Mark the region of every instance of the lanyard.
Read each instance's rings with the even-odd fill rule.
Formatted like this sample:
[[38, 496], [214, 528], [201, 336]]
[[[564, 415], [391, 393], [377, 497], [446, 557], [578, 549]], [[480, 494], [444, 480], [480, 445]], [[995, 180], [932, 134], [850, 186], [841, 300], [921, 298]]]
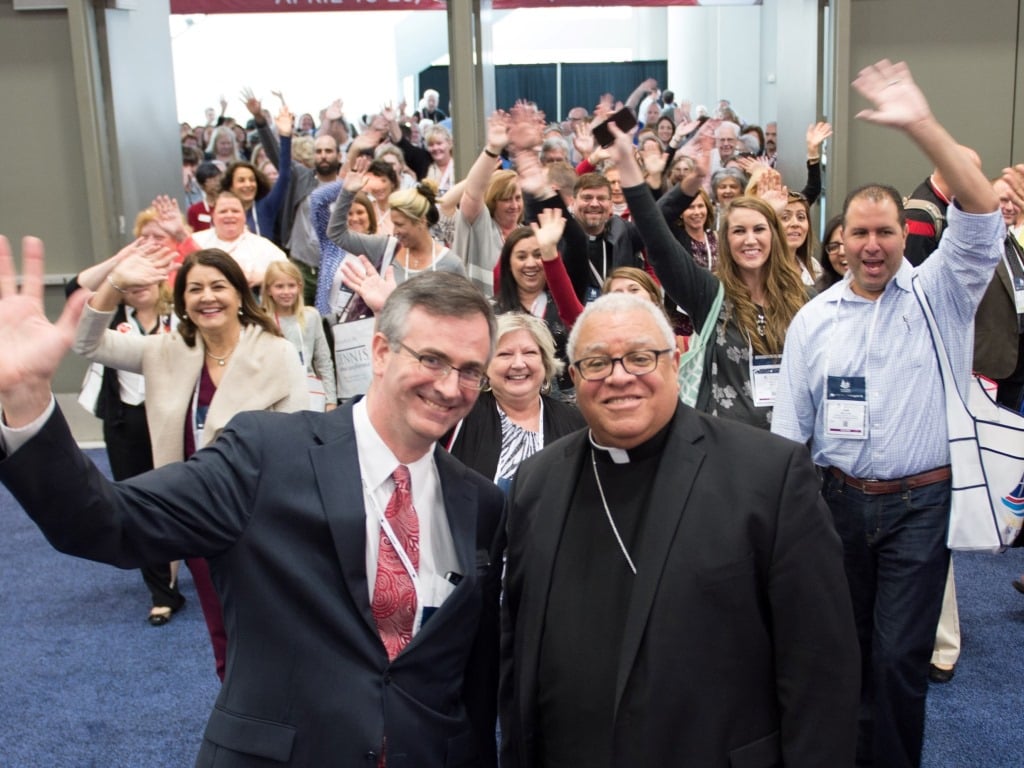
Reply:
[[[414, 621], [413, 634], [417, 632], [422, 625], [423, 617], [423, 610], [425, 603], [419, 576], [400, 540], [396, 535], [376, 497], [367, 486], [365, 480], [362, 480], [364, 497], [369, 499], [382, 530], [390, 541], [403, 566], [410, 578], [416, 594], [416, 616]], [[410, 479], [410, 494], [412, 493]], [[378, 550], [378, 560], [381, 555]]]
[[597, 280], [600, 287], [607, 275], [607, 242], [602, 235], [601, 237], [602, 251], [602, 268], [600, 274], [592, 262], [588, 261], [588, 265], [590, 268], [592, 273]]

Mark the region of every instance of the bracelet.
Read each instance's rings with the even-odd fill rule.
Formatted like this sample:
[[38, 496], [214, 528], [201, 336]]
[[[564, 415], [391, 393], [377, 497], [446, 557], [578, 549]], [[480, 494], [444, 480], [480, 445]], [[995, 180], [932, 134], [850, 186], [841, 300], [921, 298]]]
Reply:
[[496, 153], [491, 151], [488, 147], [485, 146], [482, 151], [488, 156], [492, 158], [496, 159], [500, 156], [500, 152]]
[[107, 281], [114, 290], [123, 295], [126, 294], [126, 290], [116, 284], [113, 279], [112, 274], [108, 274]]

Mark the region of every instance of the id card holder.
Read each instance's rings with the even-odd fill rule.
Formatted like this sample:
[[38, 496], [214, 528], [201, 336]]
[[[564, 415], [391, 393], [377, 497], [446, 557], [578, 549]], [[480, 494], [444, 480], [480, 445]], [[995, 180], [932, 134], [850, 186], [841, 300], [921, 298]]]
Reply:
[[1014, 277], [1013, 279], [1015, 303], [1016, 311], [1018, 315], [1024, 314], [1024, 277]]
[[780, 375], [782, 358], [782, 354], [768, 355], [757, 355], [751, 354], [749, 369], [753, 402], [756, 407], [769, 407], [774, 406]]
[[866, 440], [868, 435], [866, 381], [864, 377], [828, 376], [825, 407], [825, 434], [832, 437], [854, 440]]

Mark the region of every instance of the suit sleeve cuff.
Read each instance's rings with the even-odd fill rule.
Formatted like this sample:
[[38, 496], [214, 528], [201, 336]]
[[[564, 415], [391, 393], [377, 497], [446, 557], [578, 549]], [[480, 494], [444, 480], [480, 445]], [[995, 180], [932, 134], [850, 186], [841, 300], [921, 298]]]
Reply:
[[30, 423], [20, 428], [12, 428], [7, 425], [5, 419], [0, 419], [0, 447], [9, 456], [20, 448], [41, 431], [44, 425], [53, 414], [56, 407], [55, 398], [51, 395], [49, 405], [37, 418]]

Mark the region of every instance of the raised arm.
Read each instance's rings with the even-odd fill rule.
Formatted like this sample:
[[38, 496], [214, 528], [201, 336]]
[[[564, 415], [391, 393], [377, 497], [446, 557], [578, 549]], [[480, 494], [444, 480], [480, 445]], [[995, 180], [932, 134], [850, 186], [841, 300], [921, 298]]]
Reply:
[[291, 139], [294, 122], [294, 116], [283, 104], [275, 121], [280, 142], [280, 149], [279, 164], [275, 163], [279, 173], [269, 194], [258, 202], [261, 217], [266, 212], [272, 222], [276, 219], [284, 200], [285, 195], [291, 182]]
[[583, 310], [583, 306], [577, 296], [564, 263], [558, 253], [557, 248], [562, 237], [566, 222], [561, 209], [544, 209], [538, 214], [536, 223], [531, 223], [539, 244], [548, 290], [555, 303], [559, 316], [566, 328], [571, 328]]
[[885, 59], [863, 69], [853, 83], [853, 87], [872, 104], [871, 108], [861, 110], [856, 117], [876, 124], [891, 127], [904, 132], [925, 154], [948, 183], [959, 206], [968, 213], [990, 213], [998, 209], [998, 198], [987, 178], [934, 116], [923, 94], [912, 78], [909, 68], [904, 62], [893, 63]]
[[244, 87], [241, 92], [241, 98], [247, 109], [253, 118], [260, 140], [268, 159], [280, 170], [281, 166], [280, 149], [279, 143], [268, 123], [264, 114], [261, 101], [249, 87]]
[[[633, 219], [645, 242], [650, 263], [670, 299], [683, 308], [690, 314], [698, 331], [702, 328], [718, 289], [719, 282], [711, 273], [697, 266], [689, 252], [674, 238], [644, 181], [642, 172], [635, 158], [630, 137], [610, 123], [615, 142], [609, 148], [613, 159], [620, 171], [621, 182]], [[685, 179], [684, 191], [699, 183], [701, 174], [706, 170], [708, 159], [706, 155], [700, 158], [698, 164], [699, 170], [691, 171]]]
[[509, 142], [509, 116], [497, 110], [488, 119], [485, 143], [484, 147], [467, 174], [460, 206], [460, 214], [468, 224], [473, 224], [484, 209], [484, 198], [493, 173], [497, 169], [500, 155]]
[[[108, 278], [119, 263], [131, 253], [133, 248], [140, 246], [143, 238], [138, 238], [107, 259], [83, 270], [75, 278], [73, 284], [76, 288], [84, 288], [93, 292], [97, 291]], [[73, 290], [66, 295], [71, 296]]]
[[356, 163], [352, 171], [346, 176], [334, 210], [330, 217], [327, 229], [327, 236], [342, 249], [353, 254], [365, 254], [374, 263], [379, 264], [388, 245], [388, 236], [355, 233], [348, 229], [348, 215], [354, 196], [363, 189], [367, 181], [365, 171], [369, 164], [366, 158], [361, 158]]
[[114, 312], [126, 294], [134, 290], [160, 284], [166, 280], [173, 252], [152, 242], [137, 241], [121, 251], [119, 261], [89, 300], [78, 325], [73, 348], [78, 353], [109, 367], [141, 373], [143, 354], [148, 337], [131, 334], [123, 334], [109, 328]]
[[0, 236], [0, 347], [5, 351], [0, 357], [0, 407], [5, 425], [14, 428], [26, 426], [46, 412], [50, 405], [53, 376], [74, 340], [76, 327], [88, 296], [87, 291], [79, 291], [68, 299], [58, 320], [52, 324], [45, 315], [43, 303], [45, 266], [44, 245], [39, 238], [25, 237], [22, 242], [23, 280], [19, 291], [10, 245], [6, 237]]
[[635, 113], [641, 101], [647, 94], [656, 90], [658, 86], [656, 78], [648, 78], [639, 84], [629, 96], [624, 105], [628, 107]]

